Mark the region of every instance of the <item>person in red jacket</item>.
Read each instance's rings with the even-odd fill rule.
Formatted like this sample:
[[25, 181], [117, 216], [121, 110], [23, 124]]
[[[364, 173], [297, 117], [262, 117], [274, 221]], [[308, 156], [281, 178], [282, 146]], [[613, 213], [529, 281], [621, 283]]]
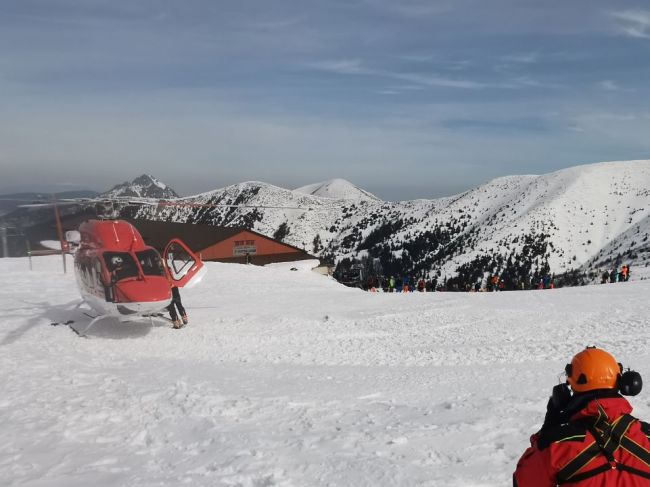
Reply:
[[546, 416], [541, 430], [531, 437], [531, 445], [520, 458], [513, 476], [513, 486], [518, 487], [552, 487], [565, 484], [578, 487], [631, 487], [650, 486], [650, 425], [631, 416], [632, 407], [622, 395], [633, 396], [641, 391], [642, 381], [639, 373], [628, 369], [624, 371], [623, 367], [610, 353], [595, 347], [588, 347], [583, 351], [577, 354], [565, 368], [567, 378], [566, 383], [555, 386], [548, 403]]

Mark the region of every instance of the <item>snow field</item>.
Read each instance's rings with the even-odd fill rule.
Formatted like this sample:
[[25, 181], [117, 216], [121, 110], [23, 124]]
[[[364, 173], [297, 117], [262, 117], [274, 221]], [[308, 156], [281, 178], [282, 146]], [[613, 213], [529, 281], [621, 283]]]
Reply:
[[[546, 400], [566, 362], [588, 343], [609, 349], [625, 365], [650, 375], [647, 328], [650, 323], [647, 281], [544, 291], [489, 293], [372, 294], [345, 288], [328, 278], [312, 273], [306, 263], [261, 267], [208, 263], [208, 273], [200, 286], [182, 293], [191, 324], [179, 331], [162, 324], [102, 322], [89, 332], [87, 340], [52, 322], [73, 319], [80, 328], [91, 320], [73, 307], [79, 302], [72, 274], [62, 275], [60, 256], [34, 258], [34, 271], [29, 272], [27, 259], [2, 259], [0, 269], [8, 282], [0, 291], [0, 304], [4, 312], [0, 320], [0, 437], [0, 476], [8, 485], [49, 486], [126, 485], [313, 486], [416, 485], [439, 486], [508, 486], [516, 461], [543, 419]], [[646, 391], [631, 400], [638, 417], [650, 420], [650, 397]]]

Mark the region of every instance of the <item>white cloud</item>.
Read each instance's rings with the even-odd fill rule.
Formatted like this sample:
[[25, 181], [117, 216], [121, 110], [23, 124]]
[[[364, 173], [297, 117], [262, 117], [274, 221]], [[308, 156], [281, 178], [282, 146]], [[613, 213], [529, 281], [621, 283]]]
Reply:
[[650, 11], [640, 10], [625, 10], [627, 11], [615, 12], [611, 14], [618, 22], [618, 27], [621, 32], [632, 37], [639, 38], [650, 39]]
[[298, 16], [294, 17], [284, 18], [279, 19], [258, 21], [251, 22], [250, 27], [258, 29], [262, 29], [274, 31], [281, 30], [294, 27], [304, 22], [306, 17], [304, 16]]
[[467, 89], [482, 89], [488, 86], [486, 84], [469, 80], [457, 79], [452, 79], [435, 75], [393, 72], [383, 71], [376, 73], [380, 75], [404, 81], [410, 82], [432, 87], [436, 86], [443, 87]]
[[453, 2], [424, 0], [361, 0], [366, 4], [372, 7], [380, 9], [400, 15], [400, 16], [418, 18], [436, 16], [447, 12], [453, 9]]
[[404, 54], [399, 56], [403, 60], [415, 62], [422, 62], [424, 63], [433, 61], [438, 59], [438, 55], [428, 54]]
[[520, 76], [512, 80], [512, 84], [516, 87], [520, 88], [527, 87], [539, 88], [548, 89], [560, 89], [564, 87], [560, 84], [556, 83], [545, 82], [541, 82], [528, 76]]
[[641, 111], [637, 112], [627, 112], [603, 111], [601, 112], [586, 112], [571, 117], [568, 121], [573, 131], [584, 133], [597, 138], [593, 143], [606, 143], [607, 140], [612, 141], [618, 146], [627, 145], [634, 148], [638, 151], [646, 151], [650, 149], [650, 145], [646, 141], [645, 135], [650, 129], [650, 113]]
[[340, 60], [309, 63], [308, 67], [319, 70], [346, 75], [364, 75], [380, 77], [403, 81], [420, 85], [434, 87], [433, 86], [466, 89], [482, 89], [490, 86], [484, 83], [461, 79], [454, 79], [440, 76], [433, 74], [422, 74], [375, 69], [367, 67], [358, 59], [351, 60]]
[[464, 70], [469, 68], [474, 64], [472, 61], [468, 60], [461, 60], [457, 61], [454, 61], [450, 63], [447, 67], [447, 69], [454, 71], [459, 71]]
[[539, 54], [536, 52], [529, 52], [527, 53], [522, 53], [514, 54], [502, 57], [503, 61], [515, 63], [529, 64], [536, 63], [539, 59]]
[[598, 83], [598, 85], [603, 89], [609, 91], [619, 91], [620, 89], [619, 85], [614, 81], [610, 80], [604, 80]]
[[322, 61], [309, 63], [308, 66], [315, 69], [340, 74], [351, 75], [372, 74], [369, 70], [363, 67], [361, 59], [345, 59], [341, 60]]

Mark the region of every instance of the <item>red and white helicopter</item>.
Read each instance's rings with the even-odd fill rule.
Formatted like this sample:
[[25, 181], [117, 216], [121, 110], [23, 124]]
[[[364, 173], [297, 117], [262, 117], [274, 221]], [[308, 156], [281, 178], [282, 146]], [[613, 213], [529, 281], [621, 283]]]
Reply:
[[67, 241], [79, 245], [74, 254], [75, 275], [82, 298], [97, 314], [83, 331], [74, 330], [82, 336], [97, 322], [109, 317], [124, 321], [133, 321], [146, 318], [153, 319], [170, 304], [172, 297], [172, 287], [192, 287], [202, 279], [206, 271], [203, 262], [179, 239], [172, 239], [164, 250], [162, 258], [156, 249], [145, 244], [138, 230], [125, 220], [90, 220], [81, 224], [78, 232], [67, 232]]
[[[86, 303], [98, 316], [91, 316], [92, 320], [81, 332], [72, 326], [72, 321], [65, 322], [81, 337], [100, 320], [111, 318], [126, 322], [160, 319], [172, 299], [172, 287], [191, 287], [200, 282], [206, 271], [204, 264], [180, 239], [173, 239], [168, 243], [161, 256], [156, 249], [146, 244], [137, 229], [127, 221], [118, 219], [119, 211], [115, 209], [114, 204], [133, 205], [208, 207], [258, 208], [258, 205], [198, 204], [182, 201], [164, 201], [148, 199], [99, 199], [71, 199], [60, 202], [27, 204], [21, 206], [31, 208], [53, 206], [65, 271], [65, 254], [70, 247], [77, 247], [74, 253], [75, 275], [83, 301], [76, 308]], [[81, 224], [78, 231], [68, 231], [64, 239], [57, 205], [63, 204], [82, 205], [95, 204], [99, 206], [108, 203], [113, 207], [108, 219], [91, 219]], [[296, 207], [264, 206], [267, 208], [302, 209]], [[107, 210], [103, 207], [101, 213]]]

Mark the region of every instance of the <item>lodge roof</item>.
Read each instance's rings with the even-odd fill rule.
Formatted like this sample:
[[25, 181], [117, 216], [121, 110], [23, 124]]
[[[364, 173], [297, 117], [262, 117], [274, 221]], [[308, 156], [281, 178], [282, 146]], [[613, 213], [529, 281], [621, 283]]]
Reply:
[[277, 242], [286, 247], [308, 255], [305, 250], [273, 239], [255, 231], [241, 227], [229, 227], [184, 223], [141, 220], [128, 220], [140, 233], [147, 244], [162, 250], [172, 238], [180, 238], [193, 252], [199, 252], [213, 245], [245, 231], [265, 239]]

